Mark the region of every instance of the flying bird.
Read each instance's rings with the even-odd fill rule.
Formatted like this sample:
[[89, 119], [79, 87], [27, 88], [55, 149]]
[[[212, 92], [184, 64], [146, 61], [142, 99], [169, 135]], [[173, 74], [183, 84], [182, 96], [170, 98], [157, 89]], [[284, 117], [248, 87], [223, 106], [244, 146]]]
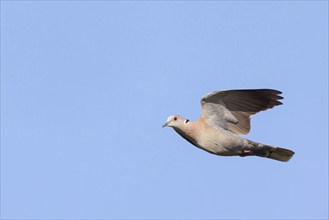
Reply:
[[178, 115], [169, 116], [163, 127], [170, 126], [181, 136], [193, 145], [212, 154], [223, 156], [257, 156], [285, 162], [289, 160], [295, 153], [288, 149], [258, 143], [244, 138], [238, 135], [244, 135], [249, 133], [250, 129], [250, 116], [282, 104], [279, 100], [283, 99], [281, 91], [270, 89], [248, 89], [244, 90], [234, 90], [216, 91], [209, 93], [202, 97], [201, 102], [201, 117], [195, 121], [191, 121]]

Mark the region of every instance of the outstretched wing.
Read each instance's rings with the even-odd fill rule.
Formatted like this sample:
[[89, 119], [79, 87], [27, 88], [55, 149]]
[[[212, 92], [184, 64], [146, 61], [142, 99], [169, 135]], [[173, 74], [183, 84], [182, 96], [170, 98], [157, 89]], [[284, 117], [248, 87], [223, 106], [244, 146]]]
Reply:
[[279, 95], [283, 93], [277, 90], [267, 89], [251, 89], [249, 90], [235, 90], [217, 91], [209, 93], [202, 97], [201, 102], [202, 108], [201, 117], [205, 119], [210, 126], [220, 127], [238, 134], [248, 134], [250, 130], [250, 115], [256, 114], [258, 112], [263, 111], [278, 105], [283, 104], [279, 100], [284, 98]]

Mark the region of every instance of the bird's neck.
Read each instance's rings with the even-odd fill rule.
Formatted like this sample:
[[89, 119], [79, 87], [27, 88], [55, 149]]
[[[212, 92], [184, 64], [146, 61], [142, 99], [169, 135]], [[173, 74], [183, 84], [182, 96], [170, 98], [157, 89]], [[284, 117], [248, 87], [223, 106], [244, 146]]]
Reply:
[[192, 129], [188, 128], [189, 127], [185, 127], [182, 129], [183, 128], [174, 127], [173, 129], [181, 136], [186, 140], [192, 144], [196, 146], [197, 146], [196, 141], [193, 135]]

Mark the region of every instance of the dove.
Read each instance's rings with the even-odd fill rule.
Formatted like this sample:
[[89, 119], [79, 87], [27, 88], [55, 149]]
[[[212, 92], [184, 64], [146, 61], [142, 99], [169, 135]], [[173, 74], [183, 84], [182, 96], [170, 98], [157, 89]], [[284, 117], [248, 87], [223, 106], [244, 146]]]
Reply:
[[162, 127], [171, 127], [181, 136], [193, 145], [212, 154], [223, 156], [255, 156], [273, 159], [279, 161], [286, 162], [295, 154], [291, 150], [274, 146], [263, 144], [246, 139], [240, 136], [248, 134], [250, 130], [250, 116], [282, 104], [279, 100], [283, 99], [281, 91], [270, 89], [243, 89], [239, 90], [229, 90], [215, 91], [204, 95], [201, 99], [201, 117], [195, 121], [191, 121], [179, 115], [173, 115], [168, 117], [165, 123]]

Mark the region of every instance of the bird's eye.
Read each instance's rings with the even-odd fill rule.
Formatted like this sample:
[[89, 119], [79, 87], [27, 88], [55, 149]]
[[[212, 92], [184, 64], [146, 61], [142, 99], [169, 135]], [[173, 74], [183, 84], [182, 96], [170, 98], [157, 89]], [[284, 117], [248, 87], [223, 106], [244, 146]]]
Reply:
[[178, 120], [177, 119], [177, 117], [174, 117], [174, 121]]

